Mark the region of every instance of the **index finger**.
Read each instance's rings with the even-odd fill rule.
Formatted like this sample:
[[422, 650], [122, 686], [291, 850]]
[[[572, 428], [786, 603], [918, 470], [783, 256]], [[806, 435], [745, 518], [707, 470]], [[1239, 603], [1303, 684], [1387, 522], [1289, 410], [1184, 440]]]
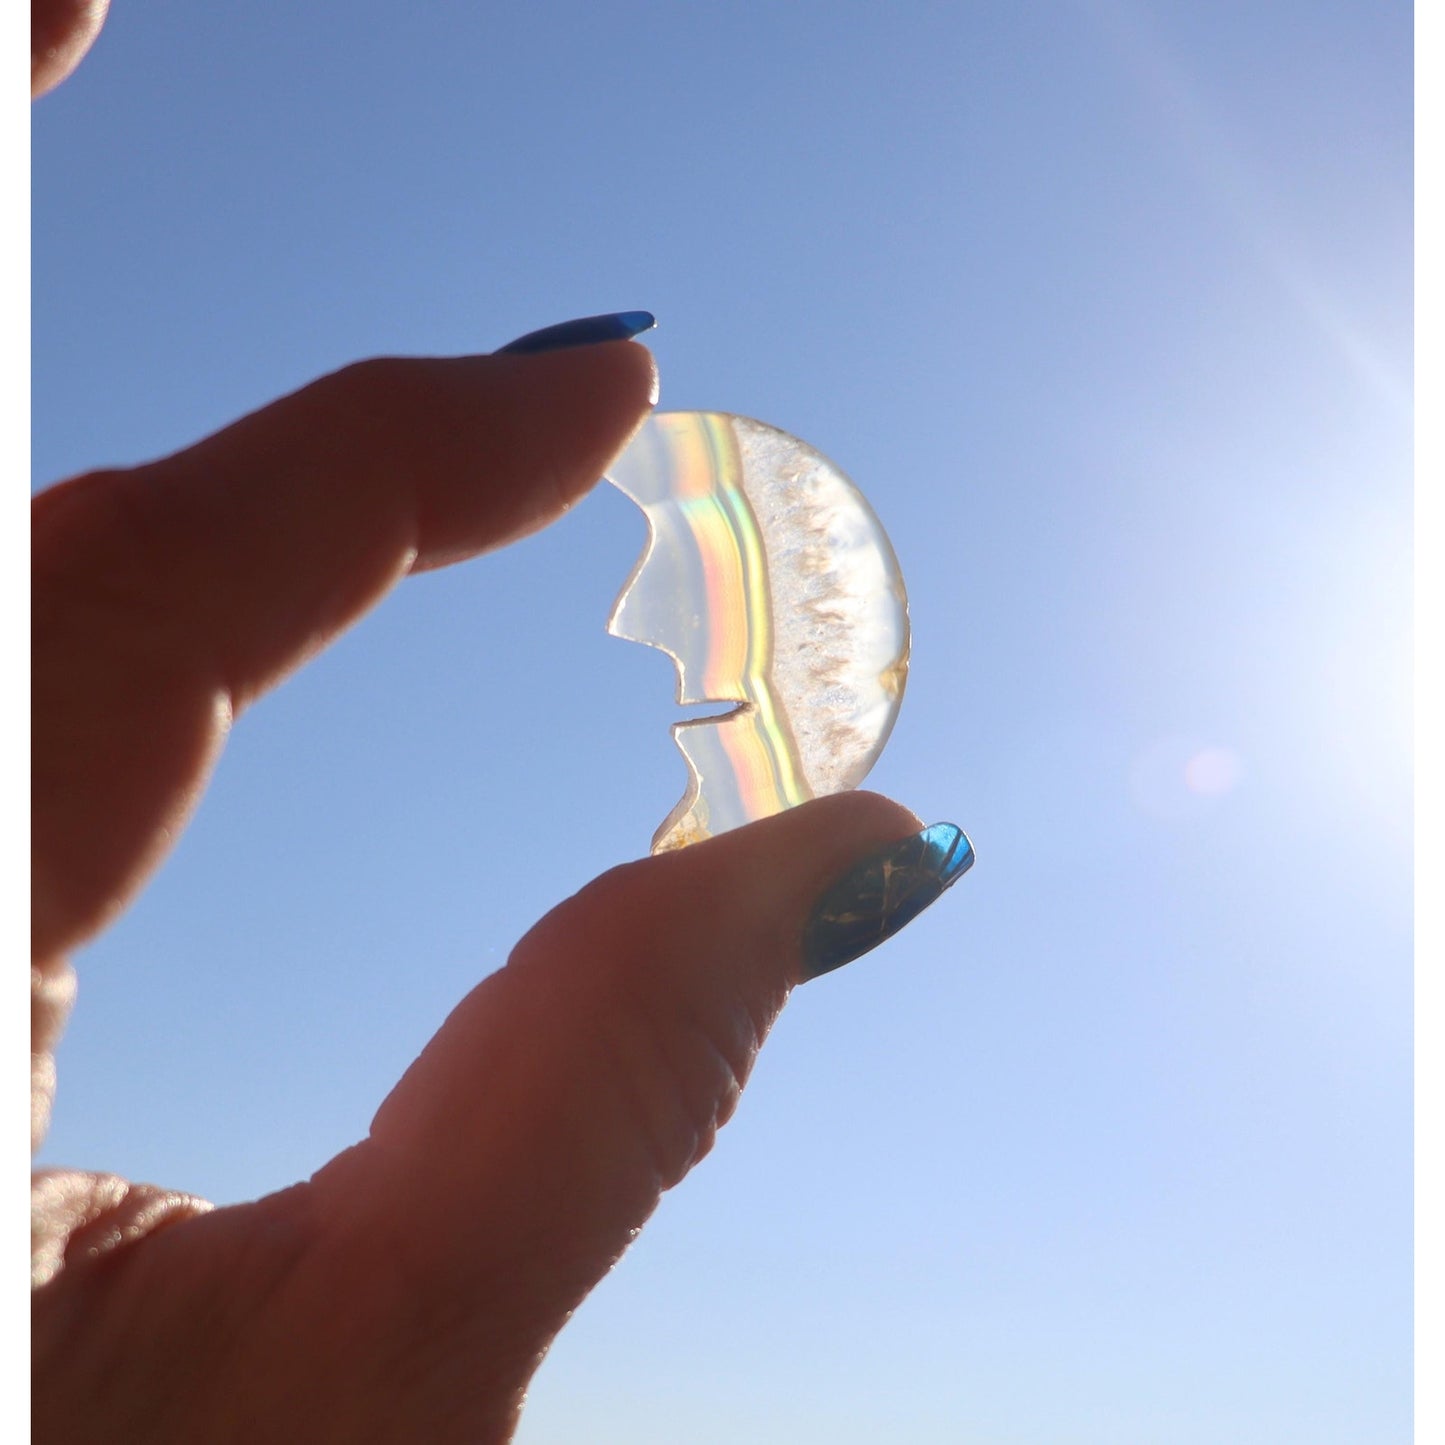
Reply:
[[364, 362], [328, 376], [171, 458], [131, 470], [94, 473], [38, 496], [33, 508], [33, 956], [45, 965], [94, 932], [124, 903], [180, 829], [237, 708], [271, 685], [377, 601], [402, 575], [501, 545], [551, 522], [592, 486], [643, 419], [656, 394], [652, 358], [641, 346], [622, 342], [525, 355]]

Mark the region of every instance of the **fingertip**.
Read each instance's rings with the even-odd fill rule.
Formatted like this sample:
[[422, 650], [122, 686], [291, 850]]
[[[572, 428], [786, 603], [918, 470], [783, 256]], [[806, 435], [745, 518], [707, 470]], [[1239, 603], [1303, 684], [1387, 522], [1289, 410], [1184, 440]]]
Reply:
[[878, 847], [916, 833], [924, 826], [914, 812], [884, 794], [862, 790], [852, 790], [819, 798], [667, 856], [709, 859], [714, 851], [735, 866], [743, 865], [785, 881], [799, 897], [815, 884], [821, 887], [858, 859]]
[[32, 0], [31, 17], [32, 47], [32, 99], [38, 98], [61, 83], [76, 69], [93, 44], [105, 22], [109, 0]]
[[[441, 526], [421, 526], [414, 571], [430, 570], [532, 534], [564, 515], [597, 485], [646, 419], [659, 394], [653, 354], [634, 341], [618, 341], [584, 347], [535, 353], [502, 353], [464, 357], [445, 364], [459, 383], [457, 437], [459, 446], [471, 442], [477, 420], [484, 420], [488, 446], [488, 485], [477, 486], [477, 469], [459, 456], [457, 464], [439, 469], [446, 501], [426, 514], [442, 520]], [[485, 396], [485, 416], [469, 419], [466, 407]], [[484, 522], [487, 535], [479, 541], [473, 513]]]
[[756, 1018], [775, 1013], [793, 984], [811, 976], [803, 960], [804, 936], [818, 901], [838, 880], [880, 850], [921, 833], [924, 825], [910, 809], [876, 792], [850, 791], [814, 800], [699, 843], [617, 866], [596, 879], [538, 923], [514, 952], [511, 966], [556, 969], [558, 958], [576, 956], [578, 944], [585, 940], [590, 957], [620, 960], [628, 970], [655, 969], [651, 986], [695, 987], [701, 975], [726, 984], [724, 993], [753, 1002], [749, 1012]]
[[884, 794], [867, 790], [851, 790], [815, 800], [780, 816], [792, 819], [815, 834], [836, 833], [860, 841], [902, 836], [921, 827], [921, 819], [910, 809]]
[[617, 423], [609, 438], [612, 447], [608, 461], [621, 451], [658, 399], [660, 389], [655, 358], [647, 347], [635, 340], [615, 340], [588, 345], [535, 352], [501, 352], [466, 359], [471, 363], [485, 366], [500, 376], [515, 377], [520, 388], [530, 393], [544, 391], [612, 419]]

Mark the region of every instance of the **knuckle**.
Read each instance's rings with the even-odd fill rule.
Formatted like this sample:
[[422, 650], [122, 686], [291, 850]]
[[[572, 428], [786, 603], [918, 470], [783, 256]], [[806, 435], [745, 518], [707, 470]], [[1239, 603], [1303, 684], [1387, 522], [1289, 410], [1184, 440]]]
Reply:
[[[636, 890], [630, 886], [635, 863], [602, 876], [570, 902], [573, 918], [562, 922], [574, 936], [592, 940], [578, 969], [586, 975], [586, 1024], [601, 1056], [599, 1068], [632, 1135], [644, 1149], [663, 1189], [673, 1186], [710, 1150], [717, 1132], [733, 1112], [767, 1026], [726, 970], [714, 967], [706, 951], [678, 949], [679, 929], [667, 918], [653, 928], [638, 927]], [[691, 908], [685, 892], [674, 893], [665, 908], [684, 917]]]
[[672, 1188], [710, 1151], [718, 1130], [733, 1111], [743, 1083], [743, 1071], [719, 1044], [714, 1032], [697, 1022], [652, 1010], [624, 1007], [602, 1024], [600, 1032], [610, 1059], [610, 1074], [618, 1104], [662, 1189]]

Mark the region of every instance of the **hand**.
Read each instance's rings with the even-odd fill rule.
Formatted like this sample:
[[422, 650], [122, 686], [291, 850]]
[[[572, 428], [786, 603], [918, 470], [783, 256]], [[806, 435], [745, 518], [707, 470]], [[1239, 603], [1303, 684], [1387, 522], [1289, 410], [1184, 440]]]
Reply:
[[[34, 1438], [161, 1441], [500, 1440], [510, 1436], [526, 1385], [551, 1338], [729, 1116], [759, 1046], [794, 982], [881, 940], [961, 872], [908, 873], [892, 844], [919, 830], [913, 815], [876, 795], [850, 794], [823, 800], [703, 844], [615, 869], [554, 910], [458, 1008], [380, 1108], [367, 1138], [288, 1191], [218, 1210], [185, 1193], [84, 1172], [42, 1172], [36, 1185]], [[362, 363], [325, 378], [181, 454], [146, 467], [83, 476], [39, 496], [34, 507], [34, 1127], [43, 1136], [53, 1084], [52, 1052], [75, 987], [66, 957], [124, 908], [184, 824], [236, 714], [370, 607], [405, 575], [502, 545], [555, 519], [593, 483], [643, 418], [655, 394], [651, 357], [639, 345], [624, 341], [527, 355]]]

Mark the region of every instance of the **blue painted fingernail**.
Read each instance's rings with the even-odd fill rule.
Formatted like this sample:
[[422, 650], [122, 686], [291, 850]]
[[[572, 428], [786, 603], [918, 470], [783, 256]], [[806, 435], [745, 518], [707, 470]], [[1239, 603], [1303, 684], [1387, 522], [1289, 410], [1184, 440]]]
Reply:
[[498, 354], [527, 354], [612, 341], [629, 339], [654, 327], [656, 323], [654, 316], [647, 311], [628, 311], [571, 320], [529, 333], [500, 348]]
[[941, 896], [972, 864], [975, 856], [970, 841], [958, 826], [939, 822], [862, 860], [827, 890], [816, 905], [804, 935], [803, 979], [808, 981], [856, 959], [893, 935]]

